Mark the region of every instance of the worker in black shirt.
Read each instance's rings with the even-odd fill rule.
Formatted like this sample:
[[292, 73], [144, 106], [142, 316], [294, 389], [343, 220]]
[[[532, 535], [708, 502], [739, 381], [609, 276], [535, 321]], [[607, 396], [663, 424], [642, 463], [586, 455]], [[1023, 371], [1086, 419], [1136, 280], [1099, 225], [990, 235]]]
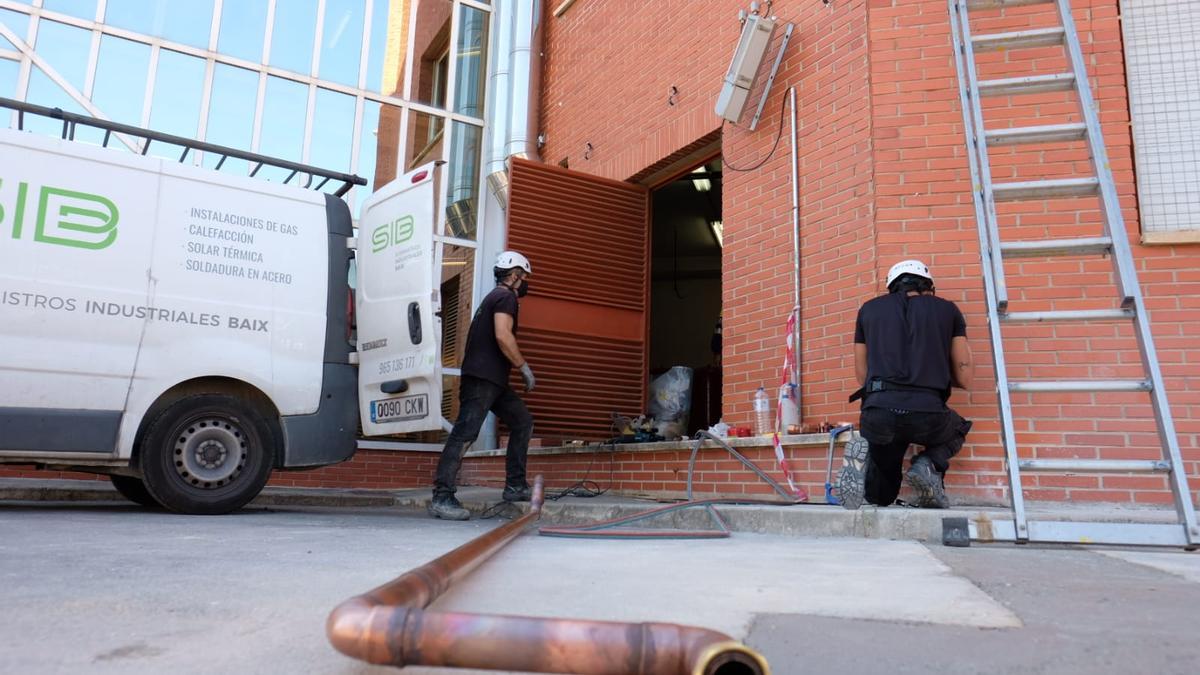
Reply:
[[465, 448], [476, 439], [489, 411], [494, 412], [507, 426], [510, 433], [506, 456], [506, 483], [501, 496], [504, 501], [529, 501], [530, 488], [526, 480], [526, 458], [534, 421], [525, 404], [509, 386], [509, 375], [513, 367], [519, 368], [527, 393], [535, 387], [535, 377], [521, 354], [516, 339], [519, 299], [527, 294], [531, 265], [526, 257], [513, 251], [504, 251], [498, 256], [494, 269], [497, 287], [484, 298], [472, 319], [461, 369], [458, 418], [449, 436], [438, 463], [430, 512], [433, 517], [454, 520], [467, 520], [471, 515], [455, 497], [457, 477]]
[[[839, 499], [847, 509], [857, 509], [865, 502], [885, 507], [895, 502], [903, 477], [916, 492], [916, 507], [947, 508], [949, 504], [943, 485], [950, 458], [960, 450], [971, 424], [945, 405], [952, 386], [969, 389], [973, 371], [963, 315], [954, 303], [936, 296], [932, 275], [921, 261], [907, 260], [892, 266], [887, 278], [888, 293], [864, 303], [858, 312], [854, 342], [856, 378], [862, 387], [849, 400], [861, 399], [860, 437], [846, 444], [846, 459], [839, 480]], [[921, 444], [925, 449], [913, 458], [908, 472], [902, 475], [904, 457], [910, 444]]]

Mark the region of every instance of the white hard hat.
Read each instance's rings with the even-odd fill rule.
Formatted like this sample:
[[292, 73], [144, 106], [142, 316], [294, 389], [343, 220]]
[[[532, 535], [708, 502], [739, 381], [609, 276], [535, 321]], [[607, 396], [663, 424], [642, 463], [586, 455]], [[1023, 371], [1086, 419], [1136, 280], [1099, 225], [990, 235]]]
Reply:
[[505, 251], [498, 254], [494, 268], [500, 270], [506, 270], [514, 268], [522, 268], [527, 274], [532, 275], [531, 265], [528, 259], [523, 255], [514, 251]]
[[892, 266], [888, 273], [886, 286], [890, 288], [894, 281], [904, 274], [910, 274], [925, 278], [932, 282], [933, 278], [927, 266], [921, 260], [910, 259], [898, 263]]

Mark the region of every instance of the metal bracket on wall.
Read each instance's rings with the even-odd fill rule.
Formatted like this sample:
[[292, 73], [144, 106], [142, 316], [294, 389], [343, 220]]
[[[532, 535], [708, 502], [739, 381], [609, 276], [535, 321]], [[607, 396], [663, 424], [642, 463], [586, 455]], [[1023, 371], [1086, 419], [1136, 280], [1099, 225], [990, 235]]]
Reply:
[[749, 128], [751, 131], [755, 130], [758, 122], [762, 114], [765, 104], [790, 40], [791, 35], [794, 29], [794, 24], [790, 23], [786, 26], [779, 50], [777, 54], [766, 83], [755, 114], [750, 123]]

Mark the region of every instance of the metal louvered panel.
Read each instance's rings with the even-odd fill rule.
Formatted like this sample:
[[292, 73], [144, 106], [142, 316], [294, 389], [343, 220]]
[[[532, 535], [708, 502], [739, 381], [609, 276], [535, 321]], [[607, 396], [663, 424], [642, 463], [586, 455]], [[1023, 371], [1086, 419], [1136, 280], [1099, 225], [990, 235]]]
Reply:
[[534, 266], [533, 292], [542, 297], [582, 301], [600, 305], [644, 311], [646, 303], [647, 192], [644, 187], [514, 158], [511, 169], [508, 246], [527, 255]]
[[[508, 247], [528, 256], [534, 269], [529, 296], [522, 301], [517, 339], [537, 378], [537, 390], [523, 395], [535, 419], [534, 436], [547, 443], [571, 440], [596, 440], [611, 437], [612, 414], [635, 415], [644, 411], [646, 391], [646, 343], [648, 292], [648, 191], [643, 187], [523, 160], [513, 160], [511, 167], [511, 194], [508, 215]], [[514, 374], [513, 388], [521, 392], [520, 377]]]

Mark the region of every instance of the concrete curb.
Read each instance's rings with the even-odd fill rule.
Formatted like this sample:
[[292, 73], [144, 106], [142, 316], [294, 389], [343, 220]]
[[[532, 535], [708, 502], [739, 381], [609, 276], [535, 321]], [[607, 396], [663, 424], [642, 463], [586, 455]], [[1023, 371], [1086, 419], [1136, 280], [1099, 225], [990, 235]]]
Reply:
[[[978, 507], [943, 510], [866, 506], [854, 512], [823, 504], [799, 504], [790, 506], [724, 505], [716, 507], [732, 531], [812, 537], [844, 537], [907, 540], [941, 543], [943, 519], [949, 517], [1006, 519], [1008, 510], [995, 507]], [[376, 507], [425, 512], [432, 497], [429, 489], [379, 490], [267, 487], [252, 503], [256, 506], [286, 507], [307, 506], [346, 508]], [[0, 502], [124, 502], [124, 498], [107, 482], [79, 480], [0, 479]], [[606, 495], [594, 498], [570, 498], [549, 502], [544, 506], [542, 523], [556, 525], [585, 525], [636, 514], [663, 505], [653, 501]], [[1120, 522], [1174, 522], [1174, 512], [1160, 509], [1125, 508], [1115, 505], [1053, 505], [1029, 506], [1030, 518]], [[637, 528], [693, 530], [711, 529], [715, 526], [702, 508], [690, 508], [638, 522]], [[476, 519], [499, 503], [499, 488], [463, 487], [456, 494]], [[528, 503], [514, 505], [522, 512], [528, 511]]]

